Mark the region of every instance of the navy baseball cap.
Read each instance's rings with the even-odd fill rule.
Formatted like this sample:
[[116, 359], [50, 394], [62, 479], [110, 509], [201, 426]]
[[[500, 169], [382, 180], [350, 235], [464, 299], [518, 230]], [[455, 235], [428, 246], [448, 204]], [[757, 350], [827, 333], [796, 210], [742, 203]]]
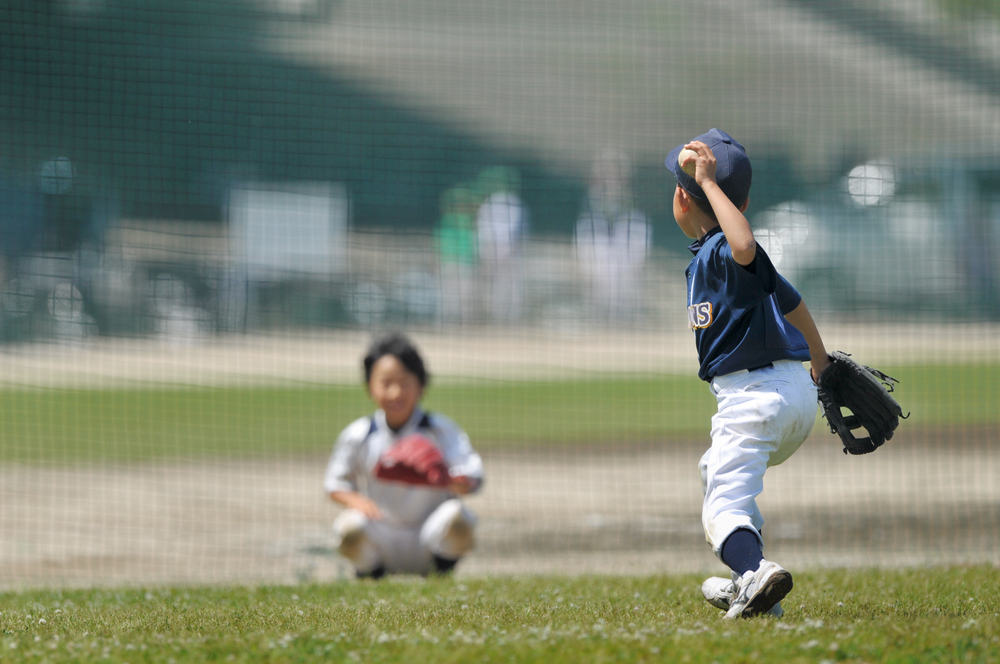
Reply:
[[[722, 190], [735, 205], [739, 206], [748, 199], [752, 178], [752, 170], [750, 161], [743, 146], [725, 132], [713, 127], [707, 132], [693, 139], [705, 143], [712, 151], [717, 161], [716, 180]], [[703, 191], [693, 178], [680, 168], [677, 158], [684, 145], [679, 145], [670, 152], [665, 161], [665, 165], [675, 176], [681, 187], [696, 198], [707, 200]]]

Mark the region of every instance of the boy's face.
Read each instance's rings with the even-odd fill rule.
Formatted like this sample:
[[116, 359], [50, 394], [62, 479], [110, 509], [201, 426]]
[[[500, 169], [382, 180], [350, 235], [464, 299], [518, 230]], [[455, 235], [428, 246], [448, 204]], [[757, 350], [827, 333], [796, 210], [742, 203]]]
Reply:
[[675, 188], [673, 200], [673, 213], [677, 224], [687, 237], [694, 239], [699, 239], [699, 234], [692, 218], [692, 208], [694, 204], [678, 184]]
[[368, 389], [371, 399], [385, 412], [387, 424], [394, 429], [399, 429], [409, 420], [422, 396], [423, 388], [417, 376], [410, 372], [396, 356], [386, 354], [372, 365]]

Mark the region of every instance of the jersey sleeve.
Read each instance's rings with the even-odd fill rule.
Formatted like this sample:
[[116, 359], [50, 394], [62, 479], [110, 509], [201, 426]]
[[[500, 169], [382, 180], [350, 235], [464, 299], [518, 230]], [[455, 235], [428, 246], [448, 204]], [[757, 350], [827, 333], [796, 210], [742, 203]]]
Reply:
[[739, 318], [747, 311], [754, 308], [774, 293], [778, 283], [778, 275], [769, 257], [758, 244], [751, 270], [737, 263], [728, 244], [721, 243], [716, 259], [720, 264], [714, 269], [719, 273], [724, 273], [728, 291], [732, 299], [729, 305], [735, 318]]
[[780, 311], [783, 315], [787, 314], [794, 310], [800, 303], [802, 298], [798, 291], [782, 276], [779, 273], [777, 276], [778, 280], [775, 295]]
[[358, 474], [361, 467], [360, 452], [371, 426], [369, 418], [361, 418], [350, 425], [339, 435], [328, 463], [323, 482], [324, 489], [328, 494], [337, 491], [358, 491]]
[[480, 456], [473, 448], [467, 434], [451, 420], [445, 416], [435, 413], [431, 418], [431, 423], [452, 477], [465, 477], [477, 480], [476, 491], [481, 487], [484, 475], [482, 460]]

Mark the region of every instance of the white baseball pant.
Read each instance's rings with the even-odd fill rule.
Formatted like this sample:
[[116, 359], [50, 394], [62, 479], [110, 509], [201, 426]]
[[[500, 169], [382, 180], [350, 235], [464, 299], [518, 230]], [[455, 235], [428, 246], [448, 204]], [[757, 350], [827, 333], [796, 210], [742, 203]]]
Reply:
[[750, 372], [740, 371], [716, 377], [709, 387], [718, 400], [718, 412], [712, 417], [712, 444], [699, 463], [704, 494], [702, 518], [707, 541], [721, 561], [721, 548], [727, 537], [737, 529], [746, 528], [755, 532], [763, 547], [760, 531], [764, 522], [755, 500], [763, 489], [763, 478], [767, 468], [784, 462], [799, 448], [812, 431], [818, 409], [816, 388], [809, 373], [800, 362], [786, 360], [773, 363], [773, 367]]
[[388, 573], [409, 573], [424, 574], [433, 570], [433, 556], [456, 560], [470, 551], [474, 543], [473, 532], [479, 518], [458, 499], [451, 499], [441, 503], [419, 527], [407, 527], [370, 519], [360, 512], [352, 509], [345, 509], [334, 521], [333, 528], [337, 541], [338, 551], [352, 562], [359, 573], [369, 573], [381, 566]]

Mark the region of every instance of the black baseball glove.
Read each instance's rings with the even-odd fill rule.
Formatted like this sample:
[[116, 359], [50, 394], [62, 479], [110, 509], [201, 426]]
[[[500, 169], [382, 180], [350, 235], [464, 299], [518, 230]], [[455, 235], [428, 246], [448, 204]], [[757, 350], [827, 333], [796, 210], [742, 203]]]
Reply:
[[[893, 436], [901, 418], [906, 419], [899, 405], [890, 394], [898, 381], [878, 370], [858, 363], [847, 354], [836, 350], [828, 356], [831, 363], [818, 378], [818, 398], [832, 432], [839, 435], [844, 445], [845, 454], [859, 455], [873, 452]], [[862, 427], [867, 433], [868, 437], [858, 438], [851, 432]], [[850, 414], [844, 415], [841, 408], [847, 409]]]

